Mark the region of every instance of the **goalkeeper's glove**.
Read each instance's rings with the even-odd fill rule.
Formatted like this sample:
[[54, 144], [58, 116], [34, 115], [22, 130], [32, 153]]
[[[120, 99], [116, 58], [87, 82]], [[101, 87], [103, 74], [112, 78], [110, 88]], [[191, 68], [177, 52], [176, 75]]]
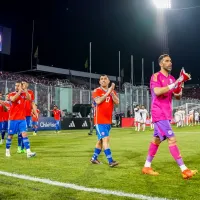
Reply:
[[178, 79], [176, 80], [175, 85], [176, 85], [173, 92], [175, 95], [180, 95], [178, 94], [182, 93], [182, 89], [184, 86], [184, 82], [189, 81], [187, 80], [191, 80], [191, 75], [187, 73], [186, 73], [184, 69], [182, 69], [180, 73], [180, 75]]

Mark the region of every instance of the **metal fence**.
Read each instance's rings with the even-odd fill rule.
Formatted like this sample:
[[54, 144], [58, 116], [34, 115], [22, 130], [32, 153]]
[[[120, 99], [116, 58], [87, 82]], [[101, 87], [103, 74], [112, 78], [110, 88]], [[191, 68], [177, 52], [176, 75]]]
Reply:
[[[50, 113], [47, 111], [53, 108], [51, 107], [55, 104], [63, 110], [67, 110], [68, 112], [72, 112], [73, 103], [72, 100], [72, 89], [71, 85], [61, 86], [48, 86], [40, 84], [29, 84], [29, 89], [33, 90], [35, 94], [35, 103], [38, 104], [38, 108], [40, 109], [42, 115], [45, 116], [50, 116]], [[9, 93], [15, 91], [15, 81], [9, 81], [1, 80], [0, 83], [0, 92], [4, 94]]]
[[148, 111], [150, 108], [150, 103], [149, 92], [149, 88], [146, 86], [134, 86], [129, 83], [125, 83], [122, 88], [123, 92], [124, 93], [120, 94], [120, 111], [126, 114], [124, 115], [127, 116], [127, 112], [133, 113], [133, 112], [135, 105], [145, 105]]
[[[35, 95], [35, 101], [38, 105], [41, 112], [44, 116], [48, 116], [51, 114], [47, 111], [50, 110], [55, 103], [59, 108], [68, 112], [73, 112], [73, 105], [78, 104], [90, 104], [90, 91], [88, 90], [74, 88], [70, 85], [60, 85], [50, 86], [39, 84], [32, 84], [32, 82], [29, 86], [30, 89], [34, 91]], [[120, 103], [116, 110], [118, 112], [125, 113], [126, 117], [129, 110], [132, 114], [133, 112], [134, 106], [138, 104], [141, 105], [145, 105], [145, 106], [149, 112], [150, 110], [151, 101], [149, 89], [147, 86], [134, 86], [128, 83], [125, 83], [122, 88], [122, 92], [119, 95], [120, 99]], [[15, 90], [15, 81], [0, 80], [0, 90], [3, 94], [11, 92]], [[189, 99], [183, 98], [179, 101], [173, 99], [173, 107], [176, 108], [187, 103], [193, 103], [200, 104], [200, 100], [196, 99]]]
[[[150, 113], [151, 104], [151, 100], [150, 89], [146, 86], [134, 86], [129, 83], [125, 83], [122, 88], [123, 88], [124, 93], [122, 94], [120, 94], [120, 108], [121, 112], [125, 113], [125, 116], [127, 116], [127, 112], [129, 111], [132, 113], [133, 113], [133, 109], [135, 105], [144, 105]], [[184, 97], [179, 100], [173, 99], [173, 109], [177, 108], [186, 104], [187, 103], [189, 103], [200, 104], [200, 100], [199, 99], [185, 98]]]

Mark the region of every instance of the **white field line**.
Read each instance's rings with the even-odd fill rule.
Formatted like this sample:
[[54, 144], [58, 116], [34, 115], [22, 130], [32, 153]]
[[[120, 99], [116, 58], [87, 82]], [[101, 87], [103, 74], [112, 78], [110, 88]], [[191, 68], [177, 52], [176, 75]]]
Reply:
[[49, 180], [51, 179], [46, 179], [34, 177], [12, 173], [1, 171], [0, 170], [0, 174], [5, 176], [12, 177], [25, 180], [36, 182], [44, 183], [50, 185], [58, 186], [61, 187], [68, 188], [81, 191], [87, 192], [100, 193], [98, 194], [112, 195], [116, 196], [133, 198], [143, 200], [170, 200], [166, 198], [153, 197], [144, 195], [143, 195], [131, 193], [127, 193], [120, 191], [116, 191], [103, 189], [93, 188], [89, 188], [82, 186], [81, 186], [74, 184], [66, 183], [55, 181]]

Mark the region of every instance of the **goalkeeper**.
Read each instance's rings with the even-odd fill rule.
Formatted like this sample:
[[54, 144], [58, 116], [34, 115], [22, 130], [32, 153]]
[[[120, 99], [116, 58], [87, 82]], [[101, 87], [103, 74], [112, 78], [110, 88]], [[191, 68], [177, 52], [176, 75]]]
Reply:
[[197, 170], [192, 170], [188, 169], [184, 163], [181, 155], [178, 148], [176, 138], [172, 129], [170, 122], [172, 118], [172, 99], [173, 95], [178, 99], [180, 99], [182, 94], [182, 87], [184, 83], [190, 79], [190, 75], [189, 75], [183, 70], [181, 70], [180, 77], [176, 80], [170, 74], [172, 67], [172, 62], [170, 57], [166, 54], [159, 56], [158, 62], [161, 68], [159, 72], [152, 75], [150, 83], [150, 86], [152, 98], [152, 103], [151, 108], [152, 118], [154, 125], [154, 136], [149, 148], [148, 155], [144, 166], [141, 173], [146, 174], [153, 175], [155, 176], [160, 174], [151, 168], [151, 164], [153, 159], [157, 152], [159, 146], [163, 141], [167, 139], [168, 143], [169, 150], [172, 156], [175, 160], [180, 168], [183, 178], [188, 179], [195, 175], [197, 172]]

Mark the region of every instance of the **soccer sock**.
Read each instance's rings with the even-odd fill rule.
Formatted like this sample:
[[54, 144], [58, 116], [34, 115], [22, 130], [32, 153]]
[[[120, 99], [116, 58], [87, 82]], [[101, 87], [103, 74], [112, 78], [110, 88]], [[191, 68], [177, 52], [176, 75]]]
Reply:
[[92, 160], [97, 160], [98, 157], [101, 152], [101, 149], [95, 148], [94, 151], [94, 153], [92, 157]]
[[4, 140], [5, 135], [5, 131], [2, 131], [1, 136], [2, 134], [2, 140]]
[[138, 131], [140, 131], [140, 123], [138, 123]]
[[20, 133], [18, 133], [18, 147], [21, 147], [22, 141], [22, 134]]
[[56, 122], [56, 131], [60, 130], [60, 127], [59, 122]]
[[137, 126], [138, 122], [136, 122], [135, 125], [135, 129], [137, 132], [137, 128], [138, 124]]
[[[23, 143], [26, 149], [27, 150], [31, 149], [30, 148], [30, 143], [28, 137], [24, 137], [23, 139]], [[27, 151], [27, 152], [28, 152], [29, 151]]]
[[11, 145], [11, 141], [13, 140], [7, 138], [6, 143], [6, 149], [10, 149]]
[[144, 123], [143, 125], [143, 131], [145, 131], [145, 129], [146, 125]]
[[177, 145], [173, 145], [175, 146], [169, 146], [169, 149], [172, 156], [175, 160], [181, 169], [181, 171], [183, 171], [187, 169], [187, 167], [185, 165], [181, 156], [178, 148]]
[[24, 143], [22, 139], [21, 146], [21, 150], [25, 149], [24, 148]]
[[151, 167], [151, 163], [157, 152], [159, 145], [156, 144], [151, 142], [150, 147], [149, 145], [148, 155], [144, 166], [147, 167]]
[[35, 127], [35, 133], [37, 133], [38, 129], [38, 127]]
[[35, 132], [35, 128], [33, 126], [32, 130]]
[[111, 151], [110, 149], [105, 149], [104, 152], [106, 156], [109, 163], [113, 162]]

